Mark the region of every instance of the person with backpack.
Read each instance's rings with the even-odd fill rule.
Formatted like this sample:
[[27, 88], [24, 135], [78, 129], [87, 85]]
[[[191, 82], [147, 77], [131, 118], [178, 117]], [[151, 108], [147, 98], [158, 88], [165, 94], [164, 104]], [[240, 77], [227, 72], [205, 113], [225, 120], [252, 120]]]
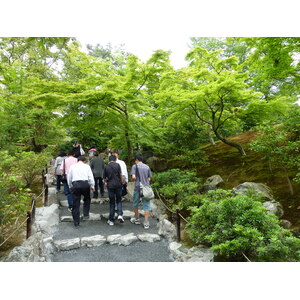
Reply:
[[109, 159], [109, 163], [105, 166], [104, 171], [103, 177], [105, 182], [106, 182], [108, 193], [110, 204], [109, 219], [107, 223], [111, 226], [115, 225], [114, 224], [115, 208], [115, 202], [117, 205], [117, 211], [118, 215], [117, 219], [118, 219], [120, 223], [124, 223], [122, 204], [121, 197], [122, 199], [122, 174], [120, 165], [116, 161], [116, 156], [110, 154]]

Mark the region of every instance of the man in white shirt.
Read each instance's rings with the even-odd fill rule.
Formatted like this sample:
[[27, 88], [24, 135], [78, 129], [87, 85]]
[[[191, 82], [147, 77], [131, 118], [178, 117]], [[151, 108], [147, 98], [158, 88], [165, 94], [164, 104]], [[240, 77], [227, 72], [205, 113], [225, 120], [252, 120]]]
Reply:
[[73, 205], [72, 214], [75, 228], [79, 228], [80, 218], [80, 205], [81, 195], [84, 195], [83, 202], [84, 200], [83, 209], [83, 215], [84, 215], [83, 219], [89, 219], [90, 203], [91, 203], [90, 190], [95, 191], [94, 187], [95, 183], [92, 171], [89, 165], [85, 164], [85, 156], [78, 156], [78, 163], [71, 165], [68, 175], [68, 184], [72, 193], [73, 197]]

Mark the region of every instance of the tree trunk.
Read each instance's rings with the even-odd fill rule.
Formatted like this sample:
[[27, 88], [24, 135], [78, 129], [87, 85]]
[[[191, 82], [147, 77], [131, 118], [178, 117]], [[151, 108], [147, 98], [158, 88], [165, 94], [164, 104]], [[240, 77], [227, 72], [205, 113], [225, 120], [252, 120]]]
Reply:
[[242, 146], [239, 144], [235, 142], [230, 141], [225, 138], [219, 134], [217, 130], [213, 129], [214, 132], [217, 138], [218, 138], [224, 143], [230, 146], [235, 148], [239, 151], [242, 156], [245, 156], [246, 154]]
[[211, 126], [209, 125], [208, 124], [206, 133], [208, 137], [211, 144], [215, 146], [216, 144], [211, 133]]

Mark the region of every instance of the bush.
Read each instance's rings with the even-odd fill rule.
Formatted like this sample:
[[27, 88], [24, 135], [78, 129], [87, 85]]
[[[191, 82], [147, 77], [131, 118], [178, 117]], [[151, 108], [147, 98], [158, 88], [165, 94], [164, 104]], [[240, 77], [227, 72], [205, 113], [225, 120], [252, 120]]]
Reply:
[[21, 177], [24, 182], [26, 185], [26, 187], [31, 187], [35, 179], [41, 175], [42, 170], [48, 162], [49, 158], [46, 154], [42, 153], [37, 154], [33, 152], [22, 152], [17, 155], [15, 163], [12, 169], [13, 173]]
[[4, 240], [8, 231], [10, 232], [15, 222], [17, 223], [18, 219], [22, 220], [26, 215], [26, 210], [30, 209], [30, 198], [31, 194], [29, 189], [25, 189], [19, 181], [15, 177], [11, 176], [6, 176], [0, 172], [0, 242]]
[[210, 191], [202, 198], [202, 206], [192, 208], [192, 215], [189, 219], [190, 223], [188, 227], [189, 234], [194, 241], [212, 246], [212, 250], [217, 254], [229, 260], [235, 260], [239, 261], [244, 260], [243, 254], [253, 261], [299, 261], [300, 257], [300, 240], [292, 236], [289, 231], [280, 227], [278, 219], [275, 215], [269, 215], [259, 199], [252, 197], [240, 195], [235, 197], [231, 191], [219, 190], [215, 191]]
[[188, 209], [192, 205], [197, 205], [200, 195], [198, 195], [199, 191], [201, 187], [200, 182], [200, 178], [197, 178], [195, 172], [191, 171], [182, 171], [178, 169], [172, 169], [165, 172], [155, 174], [153, 178], [154, 182], [153, 187], [157, 189], [160, 195], [166, 199], [168, 205], [173, 209], [179, 208], [180, 209]]

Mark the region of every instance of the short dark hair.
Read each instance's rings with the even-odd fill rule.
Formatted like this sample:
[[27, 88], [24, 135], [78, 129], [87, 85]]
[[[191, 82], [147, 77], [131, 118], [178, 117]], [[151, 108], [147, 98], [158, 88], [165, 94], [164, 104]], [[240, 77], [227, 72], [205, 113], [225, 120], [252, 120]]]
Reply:
[[143, 156], [141, 154], [137, 154], [136, 156], [135, 154], [135, 160], [137, 160], [143, 162]]
[[72, 148], [71, 150], [68, 151], [67, 155], [70, 156], [70, 155], [74, 156], [74, 152]]
[[85, 156], [82, 155], [77, 158], [79, 162], [80, 161], [85, 162], [86, 160]]
[[117, 157], [114, 155], [110, 155], [109, 157], [109, 161], [116, 161]]
[[65, 151], [60, 151], [59, 156], [62, 157], [66, 156], [66, 155]]
[[113, 153], [119, 154], [119, 151], [115, 149], [110, 152]]
[[94, 151], [93, 155], [96, 156], [98, 156], [99, 155], [98, 151]]

